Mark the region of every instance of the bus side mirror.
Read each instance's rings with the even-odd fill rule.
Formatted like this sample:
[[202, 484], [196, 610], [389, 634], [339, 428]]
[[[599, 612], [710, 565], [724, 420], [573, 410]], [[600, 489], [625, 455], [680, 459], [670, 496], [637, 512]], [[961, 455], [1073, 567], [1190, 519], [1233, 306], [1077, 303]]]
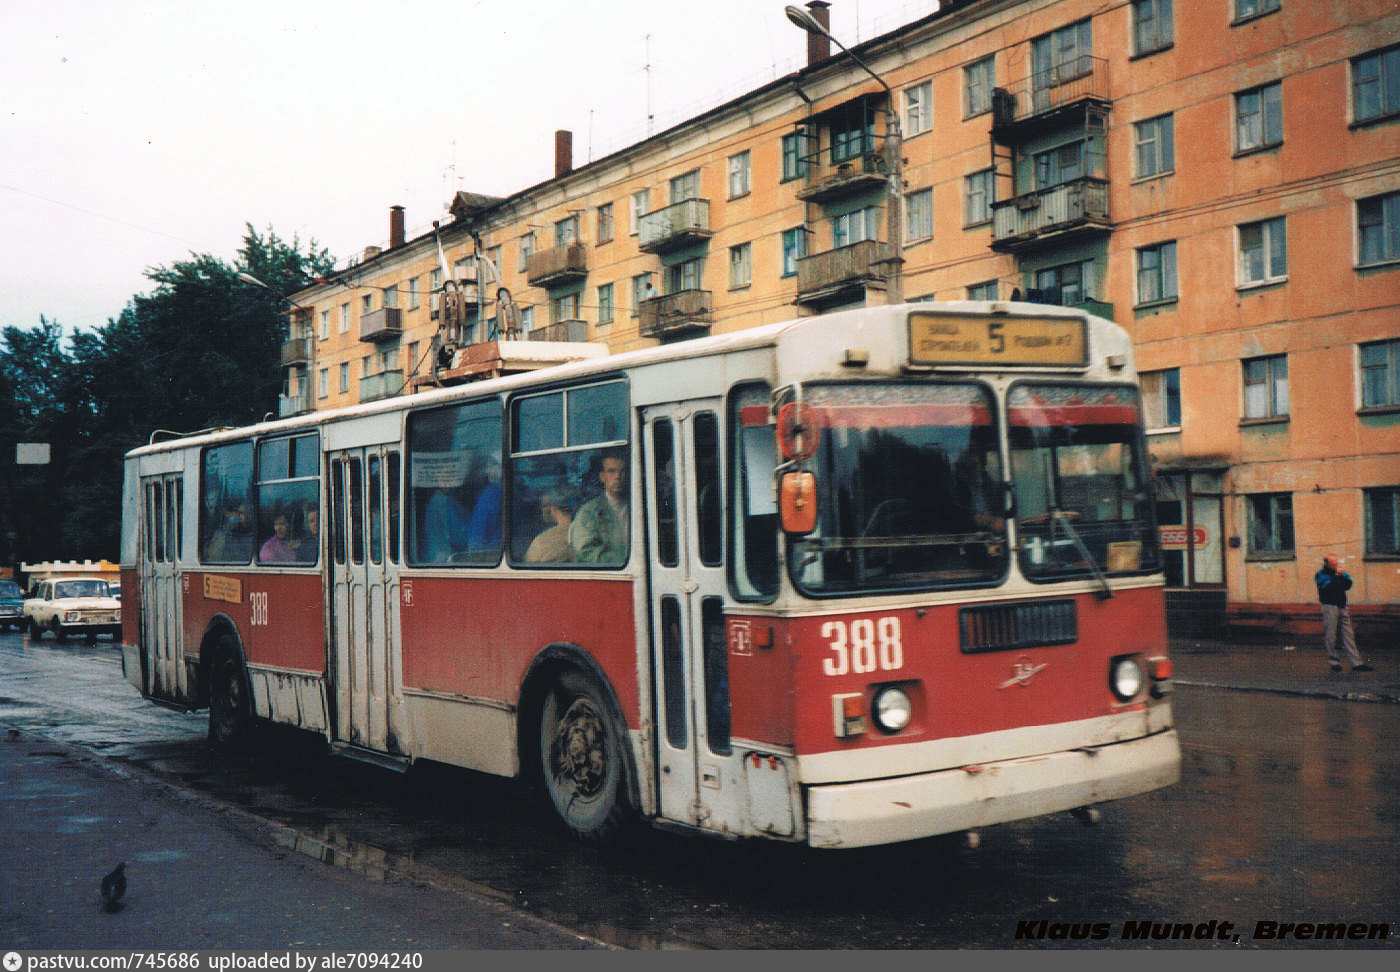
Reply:
[[787, 534], [806, 535], [815, 530], [817, 515], [814, 473], [797, 471], [784, 473], [780, 481], [780, 511], [782, 528]]

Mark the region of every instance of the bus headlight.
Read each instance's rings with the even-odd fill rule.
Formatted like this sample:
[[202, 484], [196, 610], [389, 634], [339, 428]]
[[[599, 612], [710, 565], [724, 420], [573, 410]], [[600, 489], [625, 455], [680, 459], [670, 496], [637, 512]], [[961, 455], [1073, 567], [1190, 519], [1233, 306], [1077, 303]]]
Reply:
[[1144, 673], [1141, 665], [1134, 656], [1120, 656], [1111, 662], [1110, 677], [1110, 687], [1115, 697], [1124, 702], [1130, 701], [1140, 693], [1144, 684]]
[[875, 723], [881, 731], [891, 734], [899, 732], [908, 726], [912, 718], [913, 710], [912, 703], [907, 693], [899, 686], [886, 686], [875, 694], [872, 704], [872, 715]]

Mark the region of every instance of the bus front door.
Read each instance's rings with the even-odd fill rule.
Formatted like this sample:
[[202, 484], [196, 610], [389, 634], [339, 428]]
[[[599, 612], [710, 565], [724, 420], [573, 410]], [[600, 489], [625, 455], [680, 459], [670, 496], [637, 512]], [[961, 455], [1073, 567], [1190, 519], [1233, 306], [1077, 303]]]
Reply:
[[146, 695], [170, 701], [186, 701], [187, 678], [183, 662], [182, 637], [182, 607], [179, 564], [182, 540], [183, 477], [180, 473], [142, 478], [141, 482], [142, 498], [138, 609], [140, 620], [142, 687]]
[[648, 408], [644, 411], [651, 633], [656, 709], [659, 806], [663, 818], [722, 833], [741, 833], [745, 829], [747, 804], [742, 754], [736, 753], [730, 737], [730, 702], [723, 606], [726, 587], [722, 489], [724, 462], [721, 429], [722, 402], [716, 398]]
[[380, 445], [329, 453], [331, 540], [329, 562], [331, 601], [331, 658], [335, 705], [333, 741], [344, 746], [397, 757], [408, 754], [402, 698], [399, 610], [400, 529], [399, 524], [400, 452]]

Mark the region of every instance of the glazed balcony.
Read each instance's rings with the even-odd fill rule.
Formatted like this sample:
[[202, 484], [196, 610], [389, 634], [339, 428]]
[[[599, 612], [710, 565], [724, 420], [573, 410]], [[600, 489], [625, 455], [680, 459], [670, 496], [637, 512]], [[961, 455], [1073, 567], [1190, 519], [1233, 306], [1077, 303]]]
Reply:
[[527, 259], [526, 266], [527, 278], [531, 286], [550, 288], [565, 286], [583, 280], [588, 274], [587, 260], [588, 248], [585, 244], [574, 243], [554, 247], [532, 253]]
[[551, 324], [536, 328], [529, 333], [528, 339], [532, 341], [565, 342], [587, 342], [588, 325], [586, 320], [566, 319]]
[[1043, 125], [1054, 124], [1062, 113], [1074, 107], [1105, 107], [1110, 105], [1108, 63], [1105, 59], [1083, 56], [1045, 71], [1035, 73], [1016, 85], [994, 89], [992, 101], [993, 107], [992, 132], [1000, 140], [1023, 137]]
[[1011, 199], [993, 203], [993, 250], [1012, 252], [1052, 242], [1060, 243], [1076, 236], [1107, 231], [1112, 225], [1109, 218], [1109, 184], [1107, 180], [1086, 177], [1060, 185], [1019, 195]]
[[398, 394], [404, 387], [404, 372], [400, 370], [389, 370], [382, 373], [361, 378], [359, 384], [359, 401], [363, 403], [384, 399]]
[[309, 363], [312, 359], [312, 339], [308, 337], [299, 337], [284, 341], [281, 350], [281, 366], [287, 367]]
[[641, 251], [651, 253], [663, 253], [706, 240], [713, 234], [710, 225], [709, 201], [704, 199], [689, 199], [671, 205], [655, 212], [646, 214], [640, 218], [638, 228], [638, 246]]
[[361, 315], [359, 337], [361, 341], [376, 342], [392, 338], [397, 339], [402, 332], [401, 312], [399, 308], [385, 307]]
[[801, 161], [808, 183], [796, 192], [797, 198], [810, 202], [829, 203], [884, 186], [888, 183], [888, 167], [884, 149], [873, 144], [878, 140], [867, 139], [867, 150], [860, 154], [834, 161], [830, 151], [817, 152], [805, 157]]

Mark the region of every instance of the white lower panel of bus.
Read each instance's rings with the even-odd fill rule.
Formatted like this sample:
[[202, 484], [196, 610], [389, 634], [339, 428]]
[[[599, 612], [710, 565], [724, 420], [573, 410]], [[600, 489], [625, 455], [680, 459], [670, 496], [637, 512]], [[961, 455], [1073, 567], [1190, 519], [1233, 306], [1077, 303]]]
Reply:
[[1144, 793], [1177, 782], [1180, 776], [1180, 749], [1175, 729], [1151, 736], [1091, 749], [1073, 750], [891, 779], [811, 787], [808, 791], [808, 843], [815, 847], [858, 847], [922, 838], [1068, 810]]
[[499, 701], [452, 696], [407, 689], [404, 696], [409, 721], [418, 744], [415, 756], [498, 775], [514, 776], [518, 769], [515, 714], [510, 707]]
[[254, 713], [258, 717], [322, 733], [328, 727], [325, 679], [321, 676], [248, 665], [247, 671]]

